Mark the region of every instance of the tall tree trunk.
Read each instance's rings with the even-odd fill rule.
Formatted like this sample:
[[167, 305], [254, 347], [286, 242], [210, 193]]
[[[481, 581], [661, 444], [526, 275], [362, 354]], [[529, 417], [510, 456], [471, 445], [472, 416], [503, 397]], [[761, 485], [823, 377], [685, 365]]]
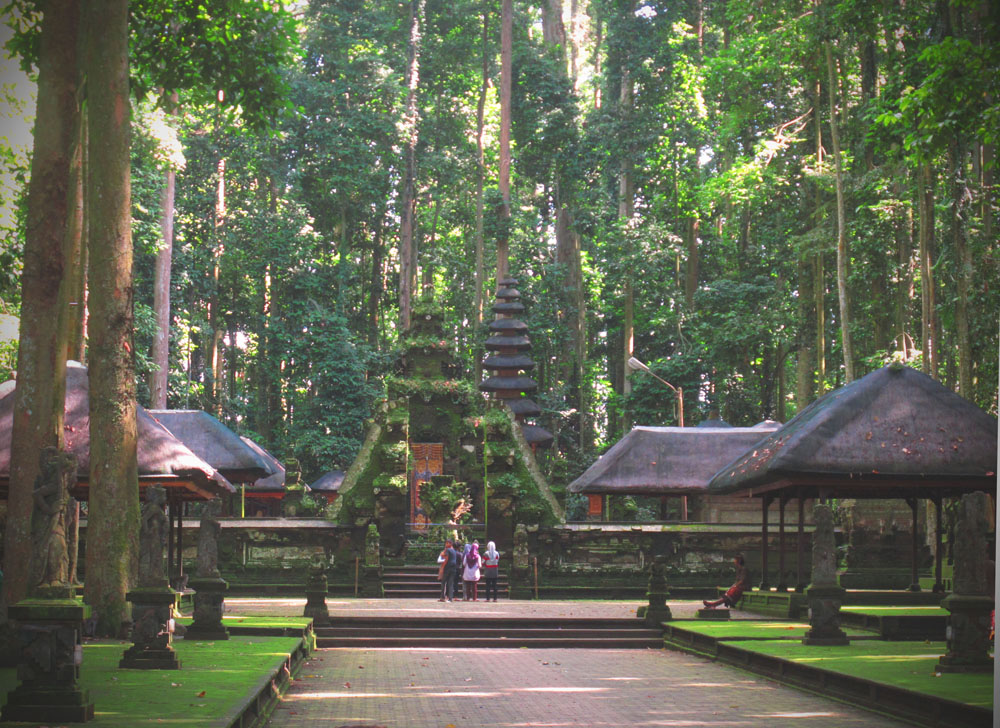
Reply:
[[103, 132], [91, 135], [88, 182], [92, 307], [90, 381], [90, 446], [89, 507], [85, 597], [96, 613], [98, 634], [116, 635], [127, 617], [125, 596], [137, 573], [139, 510], [136, 450], [136, 403], [132, 341], [133, 321], [133, 300], [129, 149], [130, 121], [128, 62], [128, 0], [88, 1], [87, 77], [89, 117], [92, 127]]
[[374, 348], [378, 347], [379, 321], [379, 304], [384, 291], [383, 272], [385, 218], [384, 210], [378, 209], [375, 226], [372, 259], [371, 264], [371, 285], [368, 302], [368, 344]]
[[[628, 376], [627, 361], [634, 353], [634, 293], [631, 274], [627, 271], [625, 277], [623, 328], [623, 394], [628, 395], [631, 390], [631, 382]], [[634, 211], [634, 194], [631, 161], [627, 156], [622, 160], [619, 184], [619, 217], [626, 221], [632, 218]], [[634, 90], [634, 82], [627, 68], [623, 66], [619, 102], [621, 118], [625, 121], [631, 113]], [[627, 421], [624, 428], [627, 429]]]
[[826, 379], [826, 319], [825, 298], [826, 288], [825, 261], [822, 253], [817, 253], [814, 263], [814, 287], [816, 318], [816, 352], [817, 374], [817, 396], [821, 396], [825, 393]]
[[837, 273], [839, 312], [843, 355], [845, 371], [845, 380], [848, 384], [854, 380], [854, 353], [850, 328], [851, 322], [847, 283], [847, 269], [848, 255], [846, 235], [846, 223], [842, 165], [836, 109], [835, 93], [837, 76], [830, 42], [824, 43], [828, 73], [831, 141], [835, 160], [835, 173], [837, 204]]
[[34, 483], [39, 471], [40, 450], [48, 446], [62, 447], [65, 398], [65, 377], [68, 318], [68, 279], [64, 256], [67, 234], [72, 225], [70, 177], [72, 152], [79, 113], [77, 99], [77, 34], [79, 7], [77, 0], [51, 0], [42, 19], [39, 54], [38, 95], [29, 188], [24, 263], [21, 279], [22, 300], [12, 434], [9, 490], [6, 519], [3, 586], [5, 605], [13, 604], [28, 595], [28, 565], [31, 553], [30, 525]]
[[[152, 346], [151, 359], [154, 368], [150, 375], [150, 406], [154, 409], [166, 409], [168, 388], [170, 325], [170, 293], [176, 181], [176, 172], [168, 162], [164, 177], [164, 187], [162, 192], [160, 222], [162, 241], [155, 260], [153, 288], [153, 310], [156, 323]], [[175, 114], [178, 101], [177, 92], [171, 94], [167, 106], [167, 114]]]
[[499, 234], [497, 240], [497, 283], [507, 277], [509, 269], [509, 226], [511, 197], [510, 190], [510, 169], [511, 163], [510, 148], [511, 124], [513, 0], [501, 0], [501, 63], [500, 86], [500, 107], [501, 119], [500, 130], [499, 175], [498, 183], [501, 199]]
[[918, 169], [919, 259], [921, 275], [921, 332], [923, 359], [922, 370], [933, 377], [938, 378], [936, 354], [935, 307], [935, 297], [933, 277], [934, 185], [932, 169], [929, 162], [921, 162]]
[[[221, 419], [223, 406], [222, 367], [222, 348], [224, 333], [224, 323], [221, 313], [221, 303], [219, 299], [219, 286], [223, 248], [222, 238], [226, 217], [226, 204], [225, 177], [226, 161], [221, 156], [217, 163], [217, 176], [214, 227], [215, 244], [213, 251], [213, 262], [211, 288], [212, 292], [209, 301], [208, 317], [210, 330], [209, 351], [208, 359], [211, 370], [210, 400], [215, 416]], [[222, 101], [221, 91], [218, 100]]]
[[700, 230], [700, 220], [695, 216], [686, 217], [685, 233], [687, 252], [687, 260], [685, 276], [685, 305], [689, 312], [694, 310], [694, 297], [697, 289], [699, 277], [699, 253], [698, 242]]
[[70, 165], [70, 195], [69, 205], [70, 215], [65, 246], [65, 254], [69, 280], [67, 297], [68, 305], [67, 357], [81, 363], [85, 362], [87, 311], [87, 247], [85, 207], [85, 186], [87, 133], [86, 114], [78, 98], [74, 144]]
[[400, 318], [400, 332], [409, 330], [416, 277], [415, 223], [416, 203], [415, 179], [416, 175], [416, 154], [419, 120], [417, 102], [417, 92], [419, 85], [419, 61], [421, 34], [421, 22], [424, 14], [425, 0], [410, 0], [410, 26], [408, 46], [408, 62], [406, 76], [407, 94], [404, 137], [406, 145], [403, 187], [401, 195], [399, 256], [400, 262], [399, 312]]
[[972, 346], [969, 325], [969, 293], [973, 276], [971, 252], [966, 237], [966, 227], [964, 217], [969, 195], [965, 180], [965, 148], [961, 139], [956, 138], [949, 152], [952, 189], [952, 235], [956, 264], [957, 296], [955, 316], [958, 354], [958, 392], [969, 400], [973, 399], [972, 376]]
[[797, 412], [812, 401], [814, 389], [814, 368], [815, 318], [813, 314], [814, 295], [813, 291], [814, 277], [810, 264], [805, 254], [800, 254], [797, 264], [798, 297], [797, 304], [798, 334], [797, 338], [796, 385], [795, 395]]
[[[484, 190], [485, 170], [484, 147], [485, 109], [486, 98], [489, 82], [488, 29], [489, 8], [484, 4], [483, 10], [481, 43], [482, 63], [482, 76], [477, 107], [476, 141], [477, 151], [475, 218], [475, 322], [478, 327], [484, 320], [485, 262], [484, 241]], [[475, 377], [478, 382], [481, 369], [482, 354], [477, 349], [476, 358]]]

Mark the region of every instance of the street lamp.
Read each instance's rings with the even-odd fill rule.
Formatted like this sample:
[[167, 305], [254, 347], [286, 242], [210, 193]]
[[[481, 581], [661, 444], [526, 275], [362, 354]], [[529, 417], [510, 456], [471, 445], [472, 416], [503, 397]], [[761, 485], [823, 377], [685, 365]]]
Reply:
[[633, 356], [628, 359], [627, 364], [630, 369], [646, 372], [668, 387], [672, 391], [676, 394], [677, 399], [678, 419], [678, 425], [684, 428], [684, 410], [682, 389], [671, 384], [657, 375], [644, 363], [640, 361]]

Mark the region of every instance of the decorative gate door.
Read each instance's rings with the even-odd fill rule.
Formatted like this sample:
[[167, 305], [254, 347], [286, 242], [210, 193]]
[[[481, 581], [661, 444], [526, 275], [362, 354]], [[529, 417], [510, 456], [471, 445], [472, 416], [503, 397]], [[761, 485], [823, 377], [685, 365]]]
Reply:
[[429, 519], [421, 507], [420, 500], [420, 488], [423, 483], [429, 481], [432, 476], [443, 474], [443, 443], [411, 443], [411, 450], [414, 462], [410, 493], [410, 522], [419, 530], [424, 530]]

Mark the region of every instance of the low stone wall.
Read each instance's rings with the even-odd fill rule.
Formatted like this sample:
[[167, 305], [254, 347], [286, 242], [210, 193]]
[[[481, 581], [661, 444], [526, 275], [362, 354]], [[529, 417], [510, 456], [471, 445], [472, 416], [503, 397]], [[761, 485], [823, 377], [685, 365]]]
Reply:
[[[529, 553], [538, 560], [539, 583], [550, 586], [588, 585], [596, 582], [634, 586], [644, 584], [646, 567], [656, 555], [666, 556], [668, 583], [678, 586], [708, 587], [732, 583], [733, 575], [732, 557], [743, 552], [755, 583], [760, 580], [760, 528], [754, 524], [711, 524], [693, 523], [656, 525], [583, 523], [529, 529]], [[259, 518], [255, 519], [220, 519], [219, 565], [224, 577], [239, 585], [291, 585], [305, 582], [306, 568], [319, 557], [326, 563], [331, 583], [346, 583], [354, 580], [355, 558], [363, 559], [366, 525], [343, 526], [318, 518]], [[194, 572], [199, 521], [193, 519], [184, 521], [184, 571]], [[785, 566], [787, 584], [794, 586], [796, 579], [797, 538], [794, 525], [786, 525]], [[771, 531], [769, 567], [771, 584], [778, 583], [778, 533]], [[509, 568], [512, 544], [497, 543]], [[806, 575], [809, 567], [811, 525], [806, 527]], [[83, 523], [81, 540], [85, 541], [86, 528]]]

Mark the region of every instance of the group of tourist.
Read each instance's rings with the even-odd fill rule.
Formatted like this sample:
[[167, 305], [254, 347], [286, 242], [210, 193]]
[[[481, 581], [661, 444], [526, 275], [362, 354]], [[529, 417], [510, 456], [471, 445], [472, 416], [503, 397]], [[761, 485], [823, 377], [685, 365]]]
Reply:
[[456, 597], [460, 588], [462, 601], [478, 601], [478, 583], [482, 578], [485, 582], [485, 601], [497, 601], [499, 565], [500, 556], [493, 541], [488, 542], [485, 552], [480, 554], [478, 540], [463, 545], [448, 538], [437, 560], [439, 566], [438, 579], [441, 583], [441, 593], [438, 601], [452, 602]]

